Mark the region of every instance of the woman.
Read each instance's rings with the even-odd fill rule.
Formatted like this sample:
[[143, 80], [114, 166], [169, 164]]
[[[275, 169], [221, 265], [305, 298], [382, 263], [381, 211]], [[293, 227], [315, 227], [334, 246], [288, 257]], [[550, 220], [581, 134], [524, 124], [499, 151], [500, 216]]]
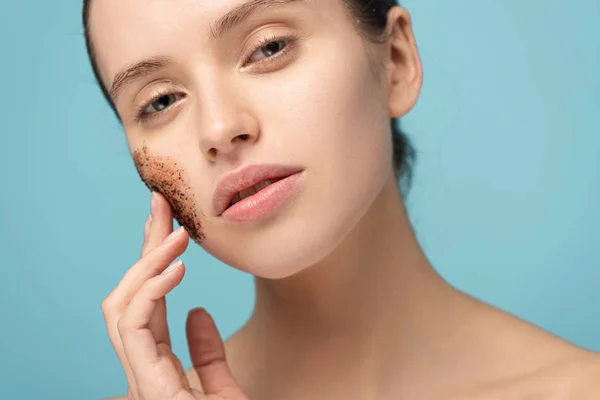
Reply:
[[[123, 125], [138, 172], [153, 193], [141, 257], [104, 301], [102, 307], [111, 341], [127, 375], [130, 399], [427, 399], [522, 398], [533, 396], [582, 399], [600, 397], [598, 356], [455, 290], [437, 274], [420, 247], [405, 212], [402, 194], [410, 181], [412, 148], [393, 123], [414, 107], [421, 88], [422, 70], [408, 12], [390, 0], [217, 0], [190, 1], [95, 0], [83, 2], [88, 49], [98, 81]], [[188, 344], [194, 368], [186, 372], [171, 351], [164, 296], [183, 280], [185, 266], [174, 260], [184, 252], [190, 237], [219, 260], [256, 276], [256, 306], [250, 320], [223, 345], [212, 318], [202, 309], [190, 311], [187, 323]], [[173, 216], [183, 227], [173, 232]]]

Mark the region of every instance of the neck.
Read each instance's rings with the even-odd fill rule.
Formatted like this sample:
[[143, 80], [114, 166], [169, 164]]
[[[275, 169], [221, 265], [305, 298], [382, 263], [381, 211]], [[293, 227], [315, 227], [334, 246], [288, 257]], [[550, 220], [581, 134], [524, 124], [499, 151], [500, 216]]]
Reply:
[[[448, 388], [478, 379], [485, 381], [492, 374], [513, 373], [516, 369], [514, 361], [503, 349], [510, 343], [521, 352], [530, 349], [533, 343], [540, 344], [539, 335], [533, 335], [529, 326], [518, 324], [501, 313], [451, 287], [433, 269], [419, 245], [406, 213], [394, 179], [390, 177], [371, 208], [333, 253], [319, 263], [293, 276], [278, 280], [256, 279], [256, 304], [252, 316], [236, 340], [231, 342], [231, 353], [237, 355], [234, 365], [243, 366], [243, 370], [234, 371], [244, 383], [248, 392], [261, 399], [330, 398], [372, 399], [403, 396], [418, 398], [438, 388]], [[500, 331], [504, 332], [501, 342], [486, 340]], [[482, 369], [481, 362], [483, 353], [491, 363]], [[540, 345], [541, 353], [548, 354], [548, 347]], [[255, 382], [266, 381], [265, 388]], [[536, 340], [522, 340], [525, 336]]]
[[[376, 387], [395, 356], [391, 350], [411, 353], [425, 330], [434, 330], [423, 327], [435, 321], [440, 322], [441, 305], [457, 294], [436, 273], [421, 250], [403, 206], [403, 202], [392, 174], [370, 209], [334, 252], [319, 263], [291, 277], [278, 280], [256, 279], [256, 304], [254, 312], [245, 329], [248, 337], [252, 337], [253, 355], [260, 354], [262, 367], [274, 369], [261, 371], [269, 376], [269, 390], [274, 393], [278, 379], [285, 384], [288, 397], [292, 386], [291, 376], [298, 376], [298, 387], [305, 386], [311, 375], [315, 387], [321, 386], [319, 379], [326, 379], [322, 369], [334, 371], [339, 379], [352, 382], [365, 389]], [[262, 392], [261, 398], [272, 397]]]
[[271, 280], [256, 278], [256, 306], [253, 319], [269, 321], [269, 329], [292, 331], [304, 338], [313, 338], [357, 331], [357, 327], [367, 328], [398, 313], [400, 307], [409, 306], [407, 312], [415, 306], [412, 300], [423, 297], [423, 292], [444, 284], [431, 267], [416, 240], [394, 180], [390, 179], [370, 209], [334, 252], [325, 259], [300, 273], [285, 279]]

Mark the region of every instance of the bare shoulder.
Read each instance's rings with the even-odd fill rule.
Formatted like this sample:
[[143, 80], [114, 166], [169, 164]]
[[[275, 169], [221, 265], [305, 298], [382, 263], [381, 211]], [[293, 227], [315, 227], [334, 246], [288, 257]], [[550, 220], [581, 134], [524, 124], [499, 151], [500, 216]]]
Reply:
[[530, 374], [490, 385], [456, 398], [456, 400], [517, 400], [535, 398], [554, 400], [570, 399], [585, 400], [595, 400], [600, 399], [600, 354], [586, 353], [558, 363], [544, 367]]
[[547, 379], [555, 377], [558, 383], [558, 388], [560, 392], [573, 398], [585, 400], [588, 399], [596, 399], [600, 398], [600, 354], [587, 354], [586, 356], [580, 357], [570, 362], [557, 366], [556, 370], [547, 375]]
[[563, 397], [556, 398], [591, 399], [596, 399], [600, 398], [600, 355], [592, 353], [586, 353], [586, 354], [560, 363], [545, 370], [541, 370], [540, 373], [531, 377], [530, 382], [533, 389], [545, 394], [551, 394], [556, 397], [560, 393]]

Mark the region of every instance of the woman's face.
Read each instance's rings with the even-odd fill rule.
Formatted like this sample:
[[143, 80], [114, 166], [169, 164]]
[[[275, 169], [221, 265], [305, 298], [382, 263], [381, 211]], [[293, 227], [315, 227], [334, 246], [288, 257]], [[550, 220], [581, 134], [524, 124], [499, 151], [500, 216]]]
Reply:
[[[262, 277], [279, 278], [291, 275], [318, 262], [332, 252], [369, 208], [392, 173], [387, 84], [374, 72], [374, 64], [367, 54], [367, 45], [361, 37], [341, 0], [93, 0], [91, 9], [90, 28], [102, 81], [112, 93], [139, 173], [148, 186], [164, 194], [171, 203], [178, 219], [205, 250], [229, 265]], [[213, 194], [224, 175], [255, 164], [278, 164], [292, 167], [301, 172], [291, 197], [277, 209], [257, 220], [235, 222], [213, 211]], [[240, 13], [225, 18], [234, 9]], [[138, 69], [122, 73], [137, 64]]]

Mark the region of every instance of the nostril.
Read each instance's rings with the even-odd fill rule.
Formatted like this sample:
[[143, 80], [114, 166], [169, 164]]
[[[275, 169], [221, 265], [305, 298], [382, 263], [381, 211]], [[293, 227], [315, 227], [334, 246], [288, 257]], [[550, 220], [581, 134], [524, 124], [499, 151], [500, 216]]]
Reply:
[[241, 134], [243, 135], [239, 135], [238, 137], [240, 140], [244, 141], [248, 140], [249, 136], [248, 134]]

